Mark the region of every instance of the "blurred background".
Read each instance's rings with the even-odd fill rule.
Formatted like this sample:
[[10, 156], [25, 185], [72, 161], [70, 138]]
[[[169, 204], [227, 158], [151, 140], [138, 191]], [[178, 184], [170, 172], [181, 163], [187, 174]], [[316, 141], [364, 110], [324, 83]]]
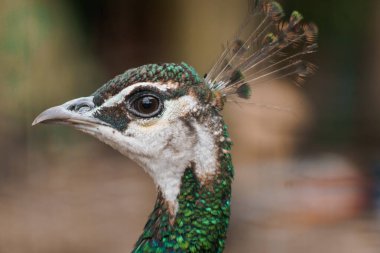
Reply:
[[[34, 117], [46, 108], [80, 96], [87, 96], [108, 80], [129, 68], [149, 63], [185, 61], [196, 68], [201, 75], [209, 70], [221, 50], [221, 45], [230, 38], [247, 13], [248, 0], [137, 1], [97, 0], [0, 0], [0, 238], [0, 253], [79, 253], [129, 252], [141, 232], [156, 197], [153, 182], [137, 165], [98, 141], [73, 130], [62, 127], [31, 126]], [[290, 83], [273, 83], [253, 88], [252, 104], [229, 104], [224, 113], [234, 142], [233, 153], [236, 175], [233, 187], [232, 216], [226, 252], [296, 253], [301, 252], [339, 252], [354, 253], [379, 252], [380, 216], [380, 2], [373, 0], [362, 1], [346, 0], [322, 1], [282, 0], [282, 4], [288, 14], [294, 9], [301, 11], [308, 21], [317, 23], [320, 29], [319, 52], [313, 57], [320, 70], [300, 88]]]

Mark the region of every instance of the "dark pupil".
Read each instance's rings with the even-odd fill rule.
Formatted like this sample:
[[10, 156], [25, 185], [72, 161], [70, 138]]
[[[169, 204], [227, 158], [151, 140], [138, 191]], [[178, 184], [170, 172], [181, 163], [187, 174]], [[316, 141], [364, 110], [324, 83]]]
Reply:
[[148, 114], [153, 112], [157, 110], [158, 108], [158, 99], [152, 96], [146, 96], [139, 99], [138, 99], [136, 107], [137, 107], [136, 110], [141, 113]]

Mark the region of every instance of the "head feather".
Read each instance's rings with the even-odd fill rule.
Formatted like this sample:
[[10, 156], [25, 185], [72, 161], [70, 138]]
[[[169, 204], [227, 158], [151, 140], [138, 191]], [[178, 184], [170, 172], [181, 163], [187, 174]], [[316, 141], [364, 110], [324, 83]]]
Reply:
[[[274, 79], [290, 77], [299, 84], [310, 74], [314, 72], [315, 66], [305, 60], [305, 56], [315, 52], [317, 48], [316, 40], [318, 34], [318, 30], [317, 26], [311, 23], [305, 23], [302, 15], [297, 11], [293, 11], [288, 19], [285, 19], [284, 12], [280, 4], [275, 1], [261, 0], [256, 0], [251, 5], [253, 9], [230, 43], [228, 43], [220, 57], [208, 74], [205, 79], [206, 85], [212, 90], [221, 94], [225, 97], [231, 95], [237, 95], [242, 98], [249, 98], [250, 88], [254, 84], [267, 82]], [[252, 30], [253, 26], [257, 28]]]

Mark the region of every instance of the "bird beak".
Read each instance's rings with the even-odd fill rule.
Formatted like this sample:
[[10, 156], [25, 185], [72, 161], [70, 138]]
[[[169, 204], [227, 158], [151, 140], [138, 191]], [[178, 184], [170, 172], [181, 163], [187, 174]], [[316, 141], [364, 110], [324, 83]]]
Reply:
[[93, 111], [95, 107], [92, 96], [88, 97], [84, 97], [72, 100], [65, 103], [61, 105], [50, 108], [44, 111], [36, 117], [32, 124], [32, 126], [42, 123], [47, 124], [59, 124], [77, 126], [89, 126], [104, 125], [108, 125], [108, 124], [98, 119], [93, 117]]

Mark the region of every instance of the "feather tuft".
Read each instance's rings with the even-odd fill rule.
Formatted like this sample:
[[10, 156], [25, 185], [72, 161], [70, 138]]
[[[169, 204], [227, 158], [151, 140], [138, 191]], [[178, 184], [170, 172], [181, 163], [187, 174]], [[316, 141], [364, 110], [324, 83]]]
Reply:
[[243, 84], [237, 88], [236, 93], [238, 96], [239, 97], [243, 99], [249, 99], [251, 96], [251, 87], [247, 84], [245, 83]]
[[303, 29], [305, 33], [306, 39], [310, 44], [315, 43], [316, 40], [318, 36], [318, 27], [313, 23], [306, 23], [304, 24], [303, 25]]
[[[253, 10], [235, 35], [232, 43], [228, 43], [221, 55], [206, 77], [205, 82], [211, 90], [216, 91], [225, 97], [231, 95], [236, 95], [242, 98], [249, 98], [250, 92], [250, 86], [262, 83], [266, 83], [281, 78], [290, 78], [294, 80], [299, 84], [303, 82], [306, 77], [315, 72], [316, 67], [304, 59], [308, 55], [316, 52], [318, 47], [316, 42], [318, 34], [318, 29], [316, 25], [312, 23], [305, 23], [302, 15], [297, 11], [293, 11], [289, 18], [285, 19], [284, 12], [280, 4], [275, 1], [265, 0], [257, 0], [252, 3]], [[252, 30], [253, 25], [256, 28]]]
[[236, 71], [233, 71], [231, 77], [230, 76], [230, 81], [231, 83], [238, 82], [244, 79], [244, 77], [242, 73], [238, 70], [234, 70]]
[[294, 27], [298, 25], [303, 19], [303, 15], [297, 11], [293, 11], [290, 17], [289, 22], [290, 27]]
[[271, 2], [263, 2], [263, 10], [266, 16], [271, 18], [272, 20], [277, 21], [284, 17], [284, 15], [285, 15], [282, 7], [279, 3], [274, 1], [269, 1]]

